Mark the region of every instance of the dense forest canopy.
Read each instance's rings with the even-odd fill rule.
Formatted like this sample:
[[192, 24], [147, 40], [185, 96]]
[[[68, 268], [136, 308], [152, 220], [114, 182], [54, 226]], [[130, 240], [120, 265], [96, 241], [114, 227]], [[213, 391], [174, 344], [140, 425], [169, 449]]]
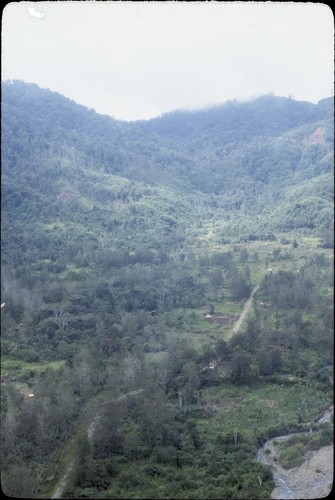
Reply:
[[[233, 101], [202, 110], [170, 112], [152, 120], [126, 123], [94, 112], [56, 93], [20, 81], [2, 82], [2, 236], [2, 331], [1, 344], [3, 375], [2, 462], [2, 487], [9, 496], [45, 498], [53, 494], [65, 470], [69, 475], [64, 493], [69, 498], [268, 498], [273, 487], [272, 472], [256, 460], [256, 450], [267, 438], [304, 429], [331, 402], [333, 342], [333, 99], [324, 99], [316, 104], [270, 95], [246, 102]], [[310, 449], [331, 442], [329, 427], [316, 428]], [[302, 457], [301, 447], [292, 447], [292, 464]]]

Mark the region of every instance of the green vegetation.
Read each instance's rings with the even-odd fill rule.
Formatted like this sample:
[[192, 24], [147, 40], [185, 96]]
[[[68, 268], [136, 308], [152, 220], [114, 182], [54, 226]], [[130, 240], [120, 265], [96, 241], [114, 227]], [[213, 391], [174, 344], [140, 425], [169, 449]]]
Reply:
[[307, 451], [316, 450], [322, 447], [333, 443], [333, 433], [330, 425], [312, 434], [301, 436], [294, 436], [279, 445], [280, 449], [279, 458], [281, 464], [286, 468], [290, 468], [298, 466], [302, 464], [304, 460], [304, 456]]
[[[51, 497], [67, 471], [68, 477], [62, 494], [68, 498], [269, 498], [273, 485], [271, 470], [256, 461], [256, 450], [266, 439], [295, 431], [301, 431], [331, 403], [333, 354], [332, 111], [331, 99], [317, 105], [267, 96], [248, 103], [230, 103], [199, 112], [177, 112], [148, 122], [122, 123], [90, 111], [52, 92], [21, 82], [7, 82], [3, 84], [2, 189], [2, 376], [2, 488], [8, 496], [40, 498]], [[308, 440], [287, 441], [280, 457], [287, 467], [300, 462], [306, 450], [329, 443], [329, 432], [317, 431]]]

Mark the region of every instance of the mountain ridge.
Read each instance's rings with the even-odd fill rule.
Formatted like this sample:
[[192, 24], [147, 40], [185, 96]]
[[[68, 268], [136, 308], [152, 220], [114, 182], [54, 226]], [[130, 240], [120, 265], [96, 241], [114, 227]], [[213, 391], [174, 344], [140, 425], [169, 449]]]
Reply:
[[[190, 115], [181, 114], [148, 123], [120, 123], [37, 87], [18, 82], [2, 85], [2, 143], [1, 232], [2, 279], [1, 350], [4, 386], [2, 412], [2, 488], [11, 498], [52, 498], [62, 482], [66, 498], [227, 498], [269, 498], [274, 486], [271, 470], [256, 461], [256, 452], [268, 438], [310, 429], [311, 423], [332, 401], [333, 303], [333, 125], [329, 104], [312, 105], [272, 99]], [[331, 428], [312, 427], [314, 432], [280, 453], [280, 459], [295, 467], [306, 451], [333, 442]]]
[[[133, 183], [132, 190], [140, 183], [139, 192], [147, 186], [170, 189], [170, 197], [177, 196], [189, 200], [190, 206], [194, 206], [196, 199], [208, 205], [208, 198], [215, 197], [215, 205], [226, 211], [239, 212], [246, 216], [256, 214], [261, 210], [284, 214], [288, 209], [282, 204], [286, 201], [285, 191], [323, 175], [332, 186], [333, 148], [332, 98], [326, 98], [316, 104], [275, 96], [263, 96], [253, 101], [233, 102], [200, 111], [177, 111], [143, 122], [124, 123], [107, 116], [98, 114], [58, 94], [23, 82], [17, 82], [2, 84], [2, 178], [4, 199], [7, 199], [8, 186], [12, 185], [22, 193], [29, 191], [29, 197], [54, 192], [56, 201], [63, 191], [81, 192], [84, 205], [91, 206], [104, 202], [104, 209], [108, 212], [107, 199], [116, 199], [118, 188], [113, 188], [104, 176], [114, 176], [115, 184]], [[326, 219], [321, 225], [329, 227], [331, 218], [330, 212], [331, 204], [325, 182], [320, 182], [314, 194], [328, 206]], [[315, 210], [306, 227], [312, 228], [321, 223], [319, 215]], [[285, 217], [276, 216], [277, 227], [290, 227]], [[100, 201], [94, 202], [94, 192], [99, 193]], [[90, 179], [85, 186], [79, 177]], [[304, 196], [303, 188], [298, 191], [300, 199]], [[268, 200], [277, 200], [274, 207]], [[86, 199], [88, 190], [92, 200]], [[309, 196], [314, 192], [310, 187]]]

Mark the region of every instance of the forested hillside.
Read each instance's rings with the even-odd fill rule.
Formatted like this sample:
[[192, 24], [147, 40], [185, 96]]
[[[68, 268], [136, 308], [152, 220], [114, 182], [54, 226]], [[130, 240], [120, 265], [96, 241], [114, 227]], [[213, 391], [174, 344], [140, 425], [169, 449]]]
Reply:
[[[268, 438], [294, 430], [301, 431], [331, 402], [332, 381], [333, 293], [333, 99], [323, 99], [317, 105], [269, 95], [247, 102], [230, 102], [204, 110], [172, 112], [152, 120], [126, 123], [98, 114], [55, 93], [20, 81], [2, 83], [2, 237], [2, 332], [1, 343], [3, 380], [2, 457], [2, 487], [8, 496], [45, 498], [53, 495], [65, 471], [69, 475], [62, 494], [72, 498], [268, 498], [273, 486], [271, 470], [256, 461], [256, 449]], [[331, 442], [329, 427], [316, 426], [311, 448]]]

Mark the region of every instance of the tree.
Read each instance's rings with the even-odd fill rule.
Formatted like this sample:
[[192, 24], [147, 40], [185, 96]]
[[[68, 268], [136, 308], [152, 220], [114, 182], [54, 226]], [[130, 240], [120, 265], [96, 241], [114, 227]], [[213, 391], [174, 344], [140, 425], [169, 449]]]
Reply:
[[246, 248], [242, 248], [240, 251], [239, 258], [240, 262], [243, 263], [247, 262], [249, 258], [249, 254], [247, 249]]
[[215, 288], [222, 287], [224, 282], [223, 278], [223, 274], [220, 268], [210, 272], [209, 275], [209, 280], [212, 287]]
[[88, 439], [87, 432], [79, 436], [77, 440], [77, 446], [76, 461], [75, 466], [72, 473], [74, 485], [83, 487], [91, 485], [94, 480], [95, 476], [95, 463], [93, 459], [92, 449]]
[[191, 403], [196, 401], [196, 392], [200, 386], [200, 380], [198, 367], [194, 361], [190, 361], [184, 365], [180, 374], [176, 379], [178, 387], [178, 391], [180, 406], [184, 403]]
[[244, 272], [239, 271], [235, 268], [229, 273], [229, 277], [227, 283], [228, 289], [233, 299], [239, 300], [245, 298], [249, 296], [251, 291], [251, 287], [250, 280], [248, 274], [247, 267]]
[[31, 470], [25, 465], [21, 464], [13, 464], [2, 474], [1, 481], [2, 490], [5, 495], [9, 498], [34, 498], [34, 490], [36, 486]]
[[107, 457], [114, 453], [119, 453], [122, 451], [123, 443], [123, 438], [121, 432], [121, 426], [124, 408], [123, 402], [118, 402], [115, 400], [107, 403], [101, 412], [99, 420], [97, 419], [93, 437], [93, 457]]
[[276, 372], [279, 371], [282, 365], [282, 356], [280, 350], [277, 348], [271, 348], [267, 346], [263, 348], [258, 352], [258, 358], [259, 370], [261, 375], [271, 375]]
[[250, 383], [252, 380], [252, 371], [251, 367], [250, 356], [244, 351], [237, 347], [234, 351], [231, 360], [231, 365], [230, 378], [232, 382], [240, 385]]

